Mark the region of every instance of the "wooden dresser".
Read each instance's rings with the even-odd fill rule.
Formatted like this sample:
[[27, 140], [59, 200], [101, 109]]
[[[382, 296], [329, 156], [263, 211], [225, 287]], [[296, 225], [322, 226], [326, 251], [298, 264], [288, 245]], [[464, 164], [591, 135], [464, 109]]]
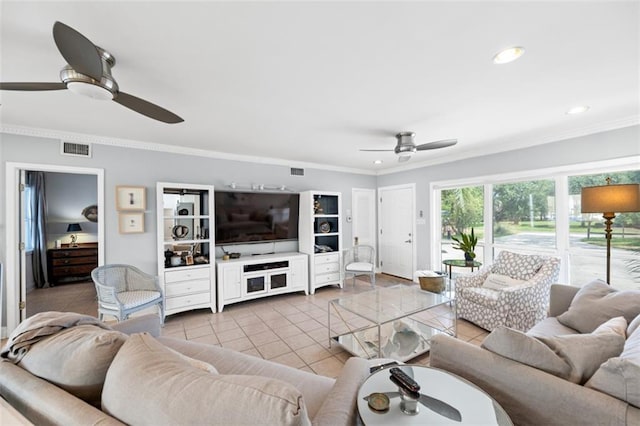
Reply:
[[98, 247], [97, 243], [86, 243], [77, 245], [79, 247], [68, 247], [68, 245], [64, 245], [59, 249], [49, 249], [47, 252], [48, 274], [48, 278], [50, 285], [56, 285], [69, 280], [90, 279], [91, 271], [98, 266]]

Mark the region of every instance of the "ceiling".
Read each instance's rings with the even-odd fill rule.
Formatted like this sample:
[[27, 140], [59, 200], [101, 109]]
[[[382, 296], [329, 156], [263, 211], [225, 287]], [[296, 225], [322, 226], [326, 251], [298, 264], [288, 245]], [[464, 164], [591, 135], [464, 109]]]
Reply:
[[[235, 2], [53, 2], [1, 1], [1, 56], [0, 81], [59, 81], [58, 73], [65, 64], [51, 36], [55, 20], [69, 25], [115, 56], [114, 76], [123, 91], [165, 107], [184, 118], [183, 124], [161, 124], [112, 102], [92, 100], [67, 91], [29, 92], [0, 91], [0, 122], [2, 130], [39, 129], [50, 135], [94, 135], [93, 140], [169, 145], [171, 150], [205, 150], [223, 158], [243, 158], [294, 165], [322, 165], [334, 169], [376, 174], [526, 146], [637, 124], [640, 116], [640, 10], [638, 1], [498, 2]], [[394, 153], [359, 152], [359, 148], [393, 149], [398, 131], [415, 131], [417, 143], [457, 137], [457, 146], [416, 153], [409, 162], [399, 164]], [[503, 65], [493, 65], [492, 58], [500, 49], [522, 45], [527, 52], [517, 61]], [[569, 116], [565, 111], [577, 105], [590, 105], [589, 112]]]

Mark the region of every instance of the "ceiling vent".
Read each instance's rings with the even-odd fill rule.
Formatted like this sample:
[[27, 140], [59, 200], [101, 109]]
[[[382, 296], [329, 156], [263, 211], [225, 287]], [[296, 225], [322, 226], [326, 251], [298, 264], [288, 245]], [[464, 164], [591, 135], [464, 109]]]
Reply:
[[302, 168], [291, 168], [291, 175], [294, 176], [304, 176], [304, 169]]
[[62, 141], [61, 142], [61, 155], [73, 156], [86, 157], [91, 157], [91, 144], [84, 144]]

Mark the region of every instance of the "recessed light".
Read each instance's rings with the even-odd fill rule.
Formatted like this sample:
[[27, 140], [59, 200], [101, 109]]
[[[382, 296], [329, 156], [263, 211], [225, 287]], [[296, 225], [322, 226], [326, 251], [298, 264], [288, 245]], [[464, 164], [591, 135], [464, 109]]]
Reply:
[[511, 47], [501, 51], [494, 56], [493, 61], [496, 64], [505, 64], [514, 61], [523, 55], [526, 50], [522, 47]]
[[383, 162], [383, 160], [376, 160], [372, 163], [377, 164], [382, 164]]
[[589, 110], [591, 108], [590, 107], [586, 105], [583, 105], [579, 106], [573, 107], [566, 111], [566, 114], [578, 114], [583, 113]]

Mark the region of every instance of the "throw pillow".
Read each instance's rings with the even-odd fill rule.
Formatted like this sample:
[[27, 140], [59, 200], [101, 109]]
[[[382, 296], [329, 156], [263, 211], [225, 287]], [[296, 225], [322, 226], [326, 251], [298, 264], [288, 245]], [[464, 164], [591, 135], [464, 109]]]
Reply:
[[640, 329], [636, 329], [629, 337], [626, 342], [623, 351], [619, 357], [612, 358], [602, 365], [585, 385], [586, 386], [605, 393], [627, 402], [636, 407], [640, 408], [640, 362]]
[[627, 328], [627, 336], [631, 336], [640, 326], [640, 315], [638, 315], [634, 320], [630, 322]]
[[525, 280], [520, 280], [514, 279], [508, 276], [492, 273], [488, 275], [483, 284], [482, 287], [497, 290], [501, 290], [508, 287], [512, 287], [517, 286], [526, 282]]
[[192, 366], [182, 358], [147, 334], [133, 334], [126, 342], [116, 356], [108, 371], [102, 395], [102, 410], [128, 424], [152, 425], [165, 424], [208, 424], [215, 425], [248, 424], [310, 425], [301, 393], [291, 384], [275, 379], [260, 376], [240, 375], [215, 375]]
[[126, 335], [118, 331], [101, 329], [92, 325], [81, 325], [64, 330], [34, 344], [22, 359], [18, 365], [31, 373], [52, 383], [81, 399], [91, 404], [99, 407], [102, 389], [107, 371], [115, 355], [127, 339]]
[[627, 335], [627, 322], [624, 317], [616, 317], [612, 318], [599, 326], [594, 330], [592, 334], [605, 334], [610, 333], [616, 334], [626, 339]]
[[491, 269], [492, 273], [509, 276], [515, 279], [527, 281], [531, 279], [539, 270], [542, 265], [542, 261], [540, 257], [535, 255], [523, 255], [507, 251], [501, 251]]
[[579, 334], [550, 337], [539, 337], [538, 339], [545, 344], [570, 366], [570, 374], [566, 379], [574, 383], [583, 384], [594, 374], [603, 363], [613, 357], [619, 356], [623, 349], [625, 340], [621, 335], [611, 332], [597, 334]]
[[504, 357], [530, 366], [562, 378], [569, 378], [571, 371], [571, 367], [567, 362], [555, 354], [549, 347], [539, 340], [520, 331], [503, 326], [499, 326], [492, 331], [482, 342], [481, 347]]
[[581, 288], [574, 297], [568, 310], [556, 318], [562, 324], [584, 333], [590, 333], [601, 324], [614, 317], [623, 316], [629, 323], [640, 314], [640, 290], [633, 290], [619, 291], [611, 287], [603, 281], [597, 279]]

